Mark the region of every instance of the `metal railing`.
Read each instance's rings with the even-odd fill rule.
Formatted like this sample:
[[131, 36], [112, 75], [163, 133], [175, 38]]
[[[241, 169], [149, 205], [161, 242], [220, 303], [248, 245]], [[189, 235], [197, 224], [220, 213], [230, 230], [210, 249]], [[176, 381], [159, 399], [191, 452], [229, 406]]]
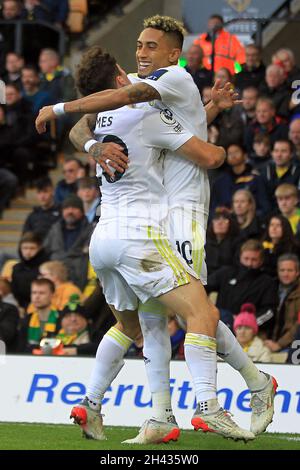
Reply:
[[[0, 20], [0, 32], [2, 25], [11, 25], [15, 27], [14, 32], [14, 51], [22, 56], [23, 50], [23, 42], [24, 26], [30, 26], [33, 28], [36, 26], [43, 26], [47, 29], [54, 31], [58, 34], [58, 52], [61, 59], [64, 57], [66, 49], [66, 35], [63, 29], [48, 22], [36, 20], [32, 21], [26, 20], [13, 20], [15, 21]], [[40, 47], [43, 47], [42, 43]]]

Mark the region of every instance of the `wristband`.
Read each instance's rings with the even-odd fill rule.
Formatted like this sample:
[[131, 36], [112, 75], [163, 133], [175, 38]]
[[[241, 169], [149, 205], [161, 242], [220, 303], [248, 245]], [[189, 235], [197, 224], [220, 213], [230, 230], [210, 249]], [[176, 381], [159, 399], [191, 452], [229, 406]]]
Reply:
[[98, 141], [94, 139], [91, 139], [87, 141], [84, 145], [84, 149], [86, 153], [89, 153], [89, 151], [92, 145], [95, 145], [93, 144], [98, 143]]
[[59, 116], [64, 115], [66, 114], [64, 110], [64, 104], [66, 103], [58, 103], [53, 106], [53, 111], [55, 115]]

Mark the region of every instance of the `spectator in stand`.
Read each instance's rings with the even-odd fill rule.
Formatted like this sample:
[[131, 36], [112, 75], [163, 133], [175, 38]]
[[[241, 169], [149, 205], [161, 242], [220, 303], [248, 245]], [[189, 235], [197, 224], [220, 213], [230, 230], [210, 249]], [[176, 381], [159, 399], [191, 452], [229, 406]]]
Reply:
[[260, 97], [257, 102], [255, 113], [255, 118], [253, 122], [246, 128], [245, 137], [245, 143], [247, 151], [249, 155], [254, 151], [253, 146], [255, 134], [260, 133], [264, 133], [269, 135], [271, 143], [272, 145], [276, 141], [282, 139], [286, 139], [288, 135], [288, 129], [287, 125], [280, 123], [279, 117], [276, 117], [276, 110], [275, 106], [273, 102], [270, 98], [264, 97]]
[[[19, 314], [17, 308], [13, 305], [9, 303], [4, 302], [0, 294], [0, 341], [5, 343], [6, 351], [7, 353], [12, 352], [17, 336], [18, 327], [19, 319]], [[0, 354], [5, 354], [2, 350]]]
[[18, 308], [18, 303], [12, 293], [11, 283], [6, 279], [4, 278], [0, 278], [0, 297], [2, 301], [2, 302], [10, 304]]
[[244, 304], [241, 308], [241, 312], [237, 316], [234, 321], [233, 329], [238, 341], [241, 345], [243, 349], [254, 362], [272, 362], [271, 354], [269, 349], [265, 346], [262, 340], [257, 336], [258, 332], [258, 327], [256, 318], [255, 314], [257, 310], [253, 304]]
[[242, 105], [237, 105], [232, 108], [234, 112], [232, 116], [236, 116], [238, 119], [242, 119], [244, 126], [248, 126], [255, 118], [256, 106], [258, 98], [258, 90], [253, 87], [246, 87], [242, 92], [241, 98], [242, 98]]
[[242, 70], [235, 76], [235, 84], [238, 89], [242, 91], [249, 87], [259, 88], [258, 87], [263, 80], [265, 75], [265, 67], [262, 61], [261, 55], [261, 51], [260, 47], [254, 44], [248, 44], [245, 49], [245, 62], [242, 66]]
[[263, 225], [261, 221], [256, 214], [256, 205], [255, 200], [252, 194], [249, 190], [242, 189], [234, 192], [232, 203], [233, 215], [238, 225], [239, 230], [238, 237], [239, 243], [243, 243], [249, 239], [260, 239], [263, 233]]
[[79, 303], [74, 296], [62, 311], [61, 316], [61, 328], [56, 336], [56, 338], [60, 340], [64, 346], [60, 354], [61, 355], [68, 356], [95, 355], [100, 341], [105, 333], [104, 331], [97, 331], [97, 334], [93, 333], [92, 329], [88, 322], [88, 314], [86, 308]]
[[292, 120], [289, 126], [289, 140], [293, 143], [294, 147], [295, 156], [295, 160], [300, 162], [300, 118], [297, 118]]
[[[22, 7], [20, 0], [3, 0], [2, 5], [2, 12], [1, 19], [7, 20], [7, 23], [20, 19]], [[4, 39], [3, 44], [4, 52], [7, 53], [10, 51], [14, 50], [15, 46], [15, 28], [13, 24], [5, 24], [5, 23], [1, 25], [1, 33]]]
[[269, 136], [266, 134], [256, 134], [254, 138], [253, 149], [255, 150], [250, 155], [248, 160], [252, 167], [259, 172], [266, 166], [266, 164], [270, 162], [272, 158], [271, 153], [271, 145]]
[[219, 80], [220, 80], [220, 86], [223, 87], [228, 82], [232, 83], [233, 81], [233, 76], [228, 68], [224, 67], [221, 67], [214, 75], [214, 81]]
[[52, 299], [55, 288], [52, 282], [47, 279], [34, 279], [31, 285], [31, 294], [30, 296], [31, 304], [25, 316], [21, 322], [19, 336], [19, 343], [18, 348], [19, 352], [32, 352], [35, 348], [39, 346], [41, 339], [55, 336], [58, 327], [59, 319], [59, 313], [53, 305], [52, 303]]
[[211, 102], [212, 96], [212, 88], [211, 86], [207, 86], [203, 88], [202, 95], [202, 100], [204, 105], [206, 105], [210, 100]]
[[29, 231], [34, 232], [40, 236], [44, 240], [53, 224], [60, 218], [60, 206], [54, 202], [54, 190], [52, 182], [49, 177], [40, 178], [36, 183], [36, 196], [39, 203], [27, 217], [23, 227], [23, 233]]
[[32, 110], [35, 116], [36, 116], [41, 108], [48, 105], [52, 102], [51, 99], [51, 95], [46, 91], [42, 91], [40, 88], [40, 80], [38, 70], [33, 66], [28, 65], [23, 67], [21, 75], [22, 89], [22, 93], [24, 98], [32, 104]]
[[293, 185], [287, 183], [278, 186], [275, 192], [275, 195], [278, 207], [281, 214], [283, 216], [288, 220], [291, 226], [294, 235], [296, 235], [299, 230], [300, 214], [300, 210], [298, 206], [299, 200], [297, 188]]
[[77, 194], [83, 202], [84, 210], [85, 215], [89, 223], [93, 223], [99, 221], [99, 213], [97, 216], [97, 209], [100, 204], [100, 196], [99, 185], [97, 179], [88, 177], [78, 179], [78, 187]]
[[265, 80], [260, 85], [259, 90], [261, 95], [268, 97], [272, 100], [276, 109], [276, 115], [287, 120], [290, 114], [289, 106], [291, 95], [291, 91], [288, 87], [285, 80], [285, 74], [283, 70], [279, 65], [272, 64], [267, 67], [266, 71]]
[[210, 274], [222, 267], [234, 265], [234, 257], [237, 246], [237, 239], [238, 229], [235, 222], [231, 216], [229, 209], [217, 208], [208, 227], [206, 243], [206, 258], [208, 273]]
[[249, 240], [241, 246], [239, 259], [240, 263], [238, 266], [224, 267], [209, 275], [207, 288], [208, 292], [217, 291], [218, 295], [216, 305], [220, 310], [222, 320], [224, 312], [231, 315], [237, 315], [241, 310], [242, 305], [249, 302], [255, 304], [257, 322], [262, 332], [268, 332], [272, 325], [272, 321], [274, 316], [276, 301], [276, 282], [267, 274], [262, 271], [263, 261], [263, 248], [261, 243], [256, 240]]
[[76, 98], [76, 93], [74, 80], [69, 70], [60, 65], [60, 61], [58, 53], [52, 49], [43, 49], [40, 54], [39, 61], [39, 65], [42, 73], [41, 80], [41, 90], [46, 91], [52, 96], [53, 103], [70, 101]]
[[80, 170], [84, 169], [83, 164], [77, 158], [71, 157], [66, 159], [63, 165], [63, 169], [64, 179], [58, 182], [55, 191], [55, 204], [61, 204], [64, 200], [64, 199], [72, 194], [76, 194], [78, 187], [78, 180], [81, 174]]
[[31, 177], [32, 173], [32, 169], [35, 158], [33, 147], [34, 143], [37, 138], [34, 126], [34, 115], [33, 115], [30, 103], [22, 97], [20, 92], [16, 85], [10, 84], [6, 86], [6, 124], [12, 128], [13, 132], [13, 140], [11, 143], [11, 149], [9, 159], [9, 164], [14, 172], [17, 176], [21, 185], [25, 185]]
[[275, 318], [275, 322], [272, 335], [269, 336], [270, 339], [266, 340], [265, 344], [271, 352], [276, 352], [291, 346], [298, 327], [298, 317], [300, 309], [300, 287], [299, 276], [300, 272], [299, 267], [299, 260], [296, 255], [288, 253], [281, 256], [278, 260], [278, 275], [279, 281], [278, 292], [279, 302]]
[[14, 52], [9, 52], [6, 56], [5, 67], [6, 71], [1, 78], [6, 84], [15, 84], [20, 90], [22, 85], [21, 80], [21, 72], [24, 65], [24, 60], [22, 56]]
[[[16, 176], [10, 171], [4, 168], [0, 168], [0, 220], [2, 217], [3, 211], [8, 207], [11, 200], [14, 196], [18, 185], [18, 180]], [[0, 127], [1, 129], [1, 124]]]
[[192, 45], [188, 50], [186, 56], [187, 60], [187, 64], [185, 68], [189, 74], [190, 73], [195, 83], [198, 88], [202, 97], [203, 88], [207, 86], [209, 87], [212, 86], [213, 80], [212, 72], [203, 66], [203, 51], [201, 47], [196, 45]]
[[73, 282], [82, 290], [85, 286], [87, 282], [88, 260], [88, 248], [93, 228], [84, 215], [83, 203], [79, 197], [75, 195], [71, 195], [64, 200], [62, 206], [62, 219], [56, 222], [52, 227], [44, 243], [45, 249], [49, 254], [51, 260], [56, 260], [63, 261], [67, 266], [71, 281]]
[[280, 214], [271, 217], [267, 225], [266, 232], [263, 238], [264, 258], [264, 269], [272, 278], [276, 279], [277, 275], [277, 261], [280, 256], [286, 253], [290, 253], [299, 254], [299, 246], [293, 234], [293, 232], [289, 222], [285, 217]]
[[235, 61], [242, 65], [245, 61], [245, 50], [243, 45], [241, 44], [236, 36], [223, 29], [224, 23], [223, 17], [217, 14], [212, 14], [209, 19], [207, 27], [208, 31], [202, 34], [194, 40], [194, 44], [200, 46], [204, 52], [204, 66], [208, 69], [212, 68], [211, 60], [212, 52], [212, 36], [215, 31], [216, 37], [214, 51], [215, 52], [214, 59], [214, 72], [218, 71], [222, 67], [226, 67], [233, 75], [235, 72]]
[[250, 164], [247, 163], [247, 156], [244, 148], [240, 145], [236, 144], [231, 144], [227, 150], [227, 162], [229, 166], [229, 170], [223, 175], [218, 178], [213, 185], [211, 199], [211, 207], [213, 210], [217, 207], [224, 206], [230, 208], [233, 194], [239, 189], [249, 189], [252, 193], [256, 201], [256, 205], [258, 212], [258, 214], [263, 215], [267, 214], [271, 208], [267, 193], [261, 176], [254, 172]]
[[22, 13], [22, 18], [30, 20], [40, 20], [49, 22], [54, 24], [60, 27], [64, 27], [68, 16], [69, 11], [69, 7], [68, 0], [24, 0], [24, 7]]
[[48, 260], [49, 258], [43, 247], [41, 238], [32, 232], [28, 232], [22, 235], [19, 245], [19, 256], [21, 261], [15, 265], [14, 264], [12, 275], [12, 281], [11, 285], [13, 294], [22, 308], [27, 308], [30, 301], [30, 296], [31, 282], [38, 277], [39, 271], [39, 266], [44, 262]]
[[288, 87], [291, 88], [293, 82], [300, 79], [300, 68], [296, 64], [295, 57], [292, 49], [282, 48], [275, 52], [275, 53], [272, 57], [272, 63], [278, 65], [283, 69], [285, 73], [285, 77]]
[[59, 311], [63, 310], [69, 301], [71, 296], [75, 294], [81, 299], [82, 295], [80, 289], [68, 280], [68, 272], [67, 268], [63, 262], [59, 261], [49, 261], [42, 264], [39, 269], [40, 277], [43, 278], [50, 279], [54, 283], [55, 287], [55, 291], [53, 297], [53, 303]]
[[275, 210], [276, 206], [275, 191], [278, 186], [284, 183], [294, 184], [299, 191], [300, 187], [300, 166], [297, 162], [293, 164], [293, 147], [291, 142], [286, 139], [279, 139], [273, 144], [272, 157], [272, 161], [262, 168], [260, 172], [267, 190], [269, 199], [272, 201], [272, 206]]

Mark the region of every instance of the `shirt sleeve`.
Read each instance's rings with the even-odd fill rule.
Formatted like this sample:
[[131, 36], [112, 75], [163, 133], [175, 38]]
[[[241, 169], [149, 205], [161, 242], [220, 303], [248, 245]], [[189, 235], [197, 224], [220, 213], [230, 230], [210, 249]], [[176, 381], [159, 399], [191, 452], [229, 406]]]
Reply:
[[144, 118], [142, 122], [141, 133], [142, 138], [145, 144], [157, 148], [175, 151], [193, 137], [193, 134], [184, 128], [175, 118], [170, 110], [163, 110], [161, 111], [154, 112]]
[[167, 103], [177, 103], [186, 102], [186, 92], [184, 84], [184, 80], [182, 80], [182, 74], [176, 73], [176, 69], [167, 69], [159, 69], [153, 73], [153, 74], [142, 80], [145, 84], [146, 83], [155, 89], [160, 94], [161, 100]]

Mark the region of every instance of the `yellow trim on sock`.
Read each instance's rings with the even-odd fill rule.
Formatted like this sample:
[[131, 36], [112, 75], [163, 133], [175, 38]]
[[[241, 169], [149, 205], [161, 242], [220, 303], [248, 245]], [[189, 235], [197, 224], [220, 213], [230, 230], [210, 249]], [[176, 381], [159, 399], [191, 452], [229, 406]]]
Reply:
[[209, 337], [209, 336], [191, 333], [187, 333], [186, 335], [184, 344], [186, 345], [190, 345], [198, 347], [207, 347], [211, 349], [216, 350], [216, 339]]
[[127, 351], [133, 340], [127, 336], [115, 327], [111, 327], [109, 331], [107, 332], [105, 336], [108, 336], [112, 338], [117, 342]]

